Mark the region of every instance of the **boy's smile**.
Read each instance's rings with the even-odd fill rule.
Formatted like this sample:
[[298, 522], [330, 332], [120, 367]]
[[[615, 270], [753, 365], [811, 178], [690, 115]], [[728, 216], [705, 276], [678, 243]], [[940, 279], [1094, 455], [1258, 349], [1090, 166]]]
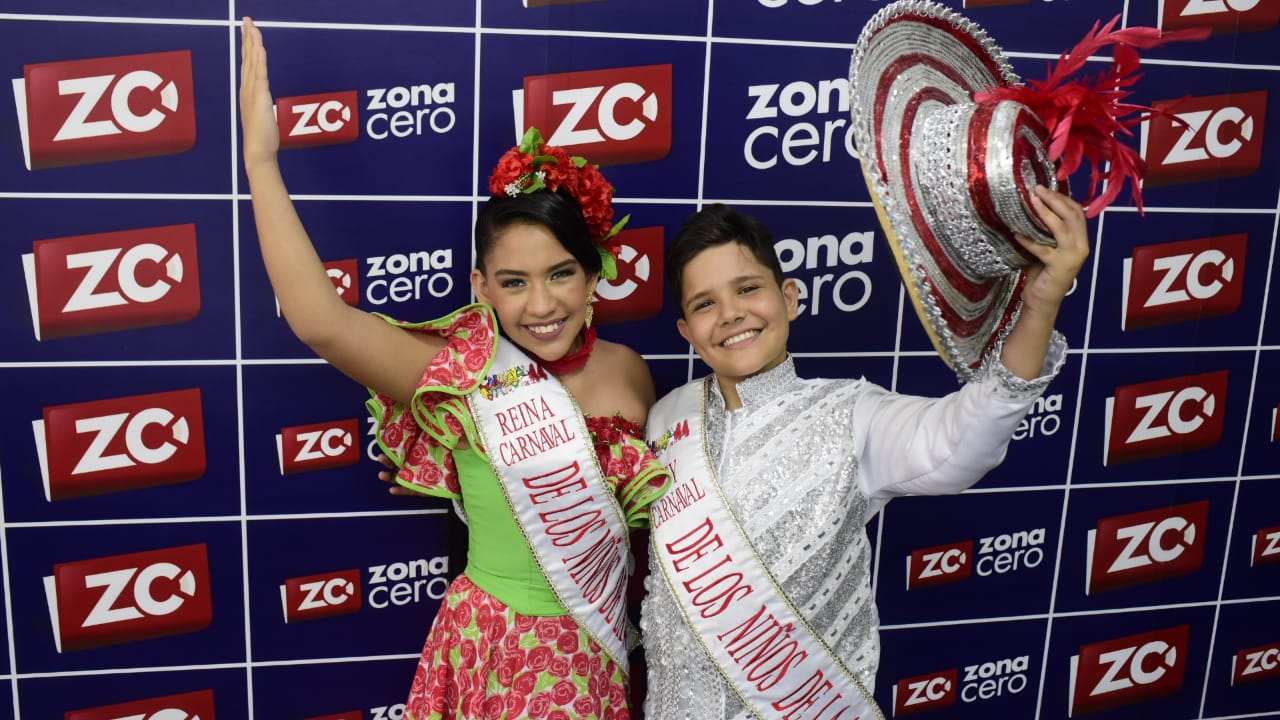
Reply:
[[705, 249], [690, 260], [684, 270], [681, 296], [683, 316], [678, 322], [679, 331], [716, 374], [728, 408], [740, 407], [735, 385], [741, 380], [776, 367], [786, 359], [789, 324], [798, 314], [798, 290], [793, 280], [787, 280], [779, 287], [770, 269], [761, 264], [746, 247], [735, 241]]

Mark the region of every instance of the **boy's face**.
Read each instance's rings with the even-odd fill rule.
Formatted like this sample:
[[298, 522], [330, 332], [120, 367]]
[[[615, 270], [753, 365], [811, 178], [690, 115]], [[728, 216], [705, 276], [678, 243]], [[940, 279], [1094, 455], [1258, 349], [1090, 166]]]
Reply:
[[681, 297], [683, 316], [678, 322], [679, 331], [722, 381], [736, 383], [745, 378], [773, 368], [785, 361], [789, 324], [798, 315], [798, 289], [794, 280], [788, 279], [779, 287], [771, 271], [763, 265], [742, 244], [731, 242], [704, 250], [689, 261], [684, 270]]

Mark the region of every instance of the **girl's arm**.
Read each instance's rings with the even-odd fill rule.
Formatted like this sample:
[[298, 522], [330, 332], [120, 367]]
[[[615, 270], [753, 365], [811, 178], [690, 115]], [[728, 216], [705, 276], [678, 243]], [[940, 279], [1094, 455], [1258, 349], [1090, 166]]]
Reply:
[[411, 399], [423, 371], [446, 341], [431, 334], [406, 332], [342, 301], [335, 291], [291, 201], [278, 165], [279, 134], [268, 82], [267, 59], [261, 33], [249, 18], [244, 19], [242, 34], [242, 71], [240, 95], [244, 161], [263, 259], [282, 312], [294, 334], [327, 362], [358, 382], [404, 403]]

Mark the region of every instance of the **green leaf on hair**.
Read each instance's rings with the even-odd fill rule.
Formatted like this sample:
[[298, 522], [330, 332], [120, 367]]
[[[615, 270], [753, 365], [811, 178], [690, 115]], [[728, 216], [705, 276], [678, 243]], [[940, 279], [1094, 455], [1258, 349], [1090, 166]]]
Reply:
[[532, 155], [540, 149], [543, 144], [542, 136], [536, 127], [530, 127], [525, 133], [519, 145], [519, 150], [525, 154]]
[[605, 242], [619, 233], [627, 224], [630, 218], [630, 214], [627, 214], [613, 225], [610, 231], [602, 238], [601, 242]]
[[597, 246], [597, 251], [601, 258], [601, 266], [600, 277], [605, 280], [613, 280], [617, 278], [617, 266], [615, 257], [604, 247]]

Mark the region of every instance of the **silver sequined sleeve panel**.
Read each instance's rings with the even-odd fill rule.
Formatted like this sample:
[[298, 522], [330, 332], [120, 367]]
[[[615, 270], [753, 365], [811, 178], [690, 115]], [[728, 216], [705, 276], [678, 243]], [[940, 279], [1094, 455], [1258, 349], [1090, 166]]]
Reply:
[[[862, 520], [869, 502], [856, 481], [858, 463], [853, 430], [854, 407], [867, 385], [859, 381], [800, 380], [789, 361], [782, 367], [738, 385], [745, 409], [727, 415], [717, 393], [708, 412], [707, 436], [714, 460], [723, 470], [721, 484], [732, 508], [769, 571], [823, 640], [868, 689], [872, 688], [879, 655], [876, 614], [870, 591], [870, 550]], [[663, 575], [652, 560], [641, 621], [650, 675], [645, 717], [657, 720], [726, 720], [749, 716], [684, 624]]]
[[895, 394], [875, 386], [869, 388], [855, 410], [855, 444], [863, 449], [858, 481], [870, 501], [868, 520], [894, 495], [958, 493], [973, 485], [1003, 460], [1009, 443], [1021, 420], [1063, 366], [1066, 353], [1065, 339], [1054, 331], [1041, 376], [1030, 381], [1016, 377], [997, 361], [986, 364], [981, 375], [945, 397], [932, 398]]

